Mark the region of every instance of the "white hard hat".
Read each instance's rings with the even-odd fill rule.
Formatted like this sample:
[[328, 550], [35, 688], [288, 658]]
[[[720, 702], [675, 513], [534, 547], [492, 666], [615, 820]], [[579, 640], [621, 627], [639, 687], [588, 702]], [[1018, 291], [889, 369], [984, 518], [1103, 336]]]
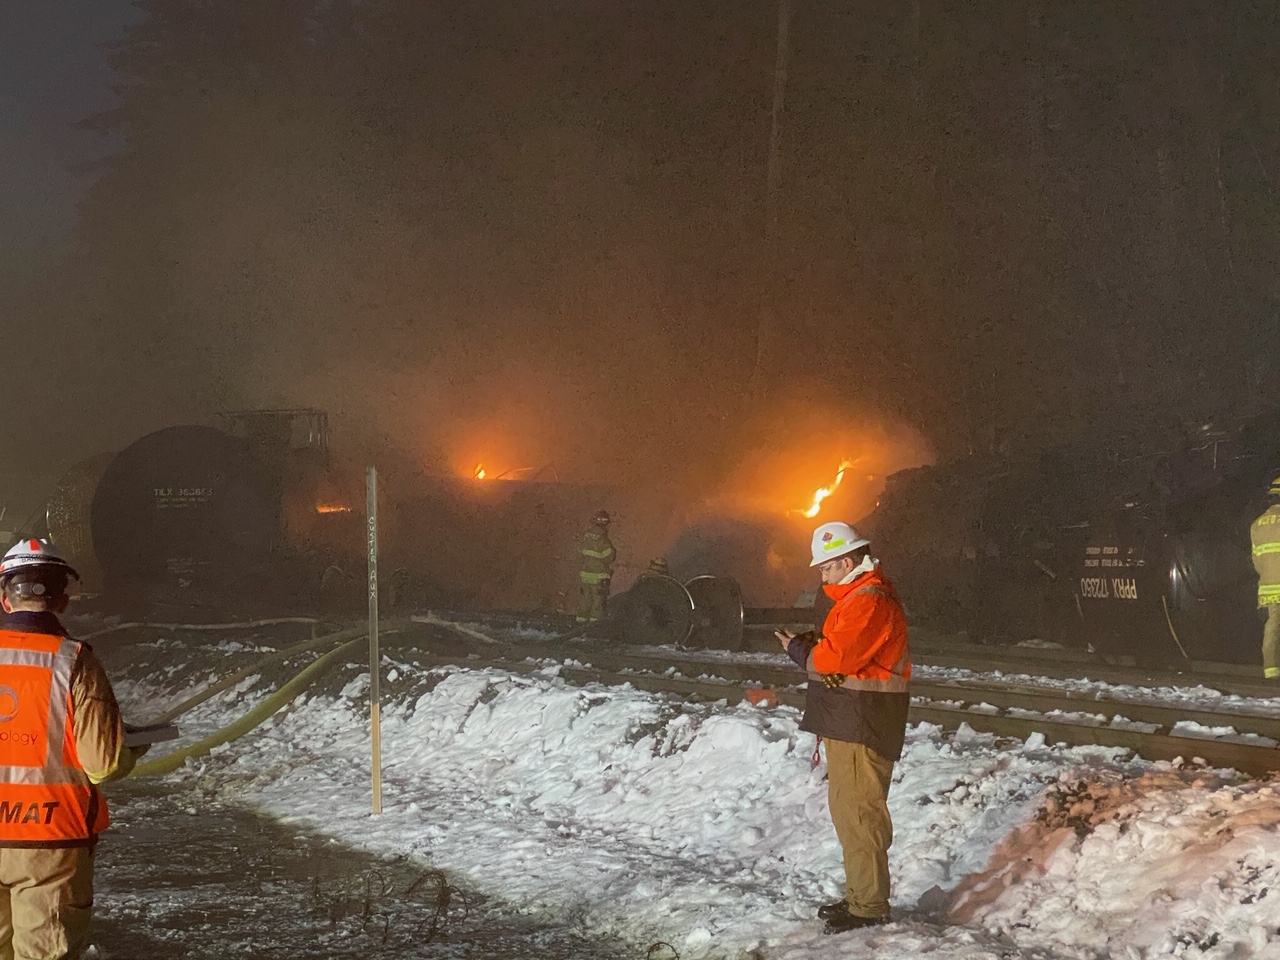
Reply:
[[72, 577], [80, 579], [78, 573], [66, 560], [55, 546], [46, 540], [29, 539], [21, 541], [7, 551], [0, 563], [0, 579], [4, 579], [22, 569], [41, 567], [59, 568]]
[[831, 560], [843, 556], [869, 544], [869, 540], [862, 536], [848, 524], [841, 522], [828, 522], [817, 527], [813, 534], [811, 546], [812, 557], [811, 568]]

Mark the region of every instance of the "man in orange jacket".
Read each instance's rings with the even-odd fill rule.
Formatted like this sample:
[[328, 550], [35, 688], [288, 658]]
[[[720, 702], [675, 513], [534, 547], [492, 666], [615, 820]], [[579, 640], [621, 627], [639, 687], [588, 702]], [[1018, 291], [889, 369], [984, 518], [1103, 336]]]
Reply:
[[0, 604], [6, 614], [0, 624], [0, 956], [22, 960], [76, 960], [86, 947], [93, 896], [93, 853], [98, 833], [109, 824], [108, 810], [96, 784], [125, 775], [133, 767], [134, 753], [126, 746], [119, 708], [103, 667], [89, 647], [68, 637], [58, 618], [69, 602], [67, 587], [75, 572], [50, 543], [27, 539], [9, 550], [0, 561]]
[[885, 922], [890, 918], [888, 849], [893, 839], [887, 800], [894, 762], [901, 757], [909, 704], [908, 683], [911, 672], [905, 613], [893, 587], [869, 552], [870, 543], [847, 524], [837, 522], [820, 525], [812, 535], [812, 566], [819, 569], [825, 593], [834, 603], [820, 631], [797, 636], [782, 630], [776, 634], [790, 657], [806, 668], [809, 678], [801, 729], [816, 733], [826, 745], [830, 813], [842, 847], [846, 878], [846, 898], [819, 908], [818, 916], [826, 921], [825, 933], [834, 933]]

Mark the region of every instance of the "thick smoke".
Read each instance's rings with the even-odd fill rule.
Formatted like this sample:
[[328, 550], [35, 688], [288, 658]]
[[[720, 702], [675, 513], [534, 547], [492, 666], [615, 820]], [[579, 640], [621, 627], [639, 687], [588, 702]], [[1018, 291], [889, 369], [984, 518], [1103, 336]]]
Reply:
[[[44, 454], [63, 463], [104, 448], [118, 449], [148, 430], [175, 423], [205, 422], [220, 409], [310, 405], [331, 412], [336, 444], [369, 460], [409, 461], [436, 472], [543, 467], [562, 479], [593, 483], [681, 485], [716, 457], [728, 424], [742, 420], [753, 349], [751, 323], [727, 327], [724, 320], [757, 302], [756, 288], [744, 282], [759, 221], [742, 203], [698, 208], [689, 203], [691, 170], [674, 170], [671, 155], [637, 148], [635, 132], [600, 122], [598, 98], [542, 103], [526, 72], [548, 85], [583, 65], [604, 69], [589, 47], [574, 47], [563, 62], [495, 59], [490, 73], [447, 68], [478, 56], [468, 37], [489, 31], [511, 43], [518, 29], [474, 12], [451, 26], [409, 4], [384, 3], [361, 8], [362, 23], [342, 25], [335, 10], [286, 3], [270, 14], [249, 3], [206, 9], [157, 0], [114, 57], [130, 84], [121, 110], [96, 122], [126, 138], [126, 151], [108, 164], [82, 207], [72, 251], [50, 277], [37, 313], [61, 344], [57, 384], [45, 411], [60, 441]], [[739, 162], [722, 169], [732, 183], [711, 191], [752, 189], [760, 173]], [[405, 32], [421, 14], [435, 32]]]
[[[567, 480], [679, 487], [691, 497], [798, 501], [862, 449], [890, 450], [854, 467], [872, 477], [921, 457], [886, 424], [913, 424], [945, 455], [1004, 455], [1123, 430], [1135, 433], [1273, 394], [1275, 233], [1265, 215], [1280, 143], [1265, 118], [1275, 115], [1274, 22], [1245, 5], [1216, 17], [1188, 7], [1179, 25], [1137, 2], [1009, 19], [984, 7], [797, 8], [781, 150], [776, 244], [764, 251], [764, 191], [777, 5], [771, 2], [646, 5], [477, 3], [141, 0], [141, 16], [111, 53], [123, 103], [91, 121], [124, 148], [97, 171], [65, 258], [14, 311], [41, 340], [6, 342], [15, 364], [37, 349], [48, 359], [24, 417], [8, 416], [0, 442], [11, 459], [45, 458], [47, 472], [170, 423], [207, 421], [220, 408], [314, 405], [332, 413], [337, 444], [362, 460], [401, 458], [436, 472], [548, 467]], [[824, 421], [852, 418], [854, 444], [832, 436], [792, 450], [790, 434], [760, 424], [816, 383]], [[756, 323], [767, 291], [777, 316], [774, 364], [751, 397]]]

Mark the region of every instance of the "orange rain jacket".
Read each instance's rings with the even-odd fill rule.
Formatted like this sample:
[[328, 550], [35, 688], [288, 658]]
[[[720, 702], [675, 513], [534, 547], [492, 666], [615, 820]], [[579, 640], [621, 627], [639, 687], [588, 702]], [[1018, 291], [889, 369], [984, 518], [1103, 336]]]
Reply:
[[[825, 618], [820, 638], [798, 637], [788, 645], [788, 654], [808, 671], [805, 713], [800, 728], [831, 739], [865, 744], [885, 758], [896, 761], [901, 754], [909, 705], [908, 683], [911, 673], [905, 613], [892, 585], [877, 566], [850, 583], [824, 586], [824, 591], [835, 603]], [[829, 687], [823, 678], [833, 674], [845, 675], [839, 686]]]
[[0, 623], [0, 847], [60, 847], [91, 846], [97, 834], [109, 824], [107, 805], [95, 785], [115, 771], [124, 750], [123, 727], [118, 707], [103, 668], [88, 646], [66, 637], [52, 614], [14, 613]]
[[824, 585], [824, 592], [835, 602], [824, 623], [821, 638], [805, 663], [812, 679], [819, 680], [823, 674], [845, 674], [845, 688], [905, 693], [911, 673], [905, 614], [892, 585], [881, 573], [878, 566], [848, 584]]

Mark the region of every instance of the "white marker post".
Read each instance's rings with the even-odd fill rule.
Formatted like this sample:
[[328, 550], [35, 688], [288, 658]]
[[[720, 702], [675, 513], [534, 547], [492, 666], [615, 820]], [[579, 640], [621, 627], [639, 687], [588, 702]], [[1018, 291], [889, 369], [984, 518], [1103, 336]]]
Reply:
[[372, 813], [378, 814], [382, 813], [381, 781], [380, 692], [380, 659], [378, 629], [378, 594], [377, 571], [378, 548], [377, 529], [377, 475], [375, 467], [370, 466], [367, 471], [367, 514], [368, 578], [368, 605], [369, 629], [371, 742], [372, 746]]

